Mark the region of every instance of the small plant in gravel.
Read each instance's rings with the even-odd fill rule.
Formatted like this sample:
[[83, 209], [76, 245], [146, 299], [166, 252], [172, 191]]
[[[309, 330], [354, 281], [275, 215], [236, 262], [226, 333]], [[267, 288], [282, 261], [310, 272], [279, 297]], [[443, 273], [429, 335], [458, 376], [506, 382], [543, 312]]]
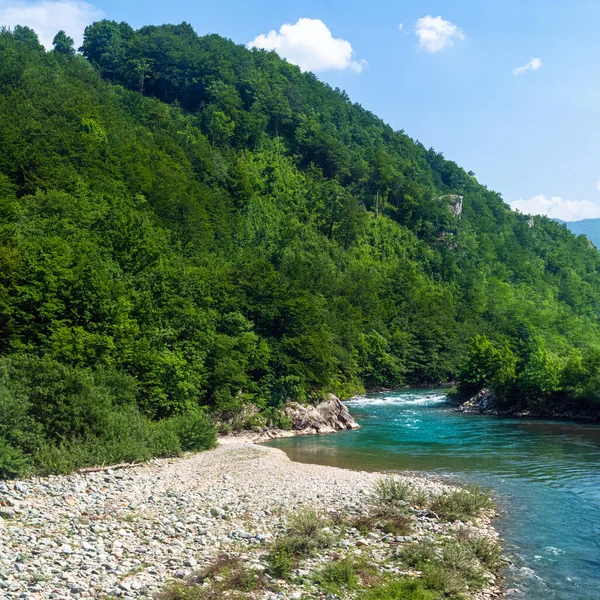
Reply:
[[342, 559], [333, 561], [324, 567], [315, 575], [314, 580], [323, 591], [339, 595], [345, 590], [353, 590], [357, 588], [359, 583], [359, 579], [356, 569], [356, 565], [351, 558], [346, 557]]
[[327, 517], [315, 510], [311, 509], [304, 509], [292, 515], [288, 518], [288, 534], [295, 536], [312, 538], [316, 536], [318, 538], [323, 536], [323, 532], [331, 526], [331, 521]]
[[438, 600], [439, 595], [427, 589], [419, 580], [406, 578], [392, 581], [388, 583], [374, 587], [361, 593], [360, 600]]
[[415, 506], [421, 508], [426, 508], [430, 506], [431, 500], [430, 496], [424, 488], [416, 488], [413, 495], [412, 494], [411, 503]]
[[182, 582], [175, 582], [167, 586], [158, 596], [158, 600], [217, 600], [224, 597], [241, 600], [248, 597], [250, 593], [267, 587], [266, 577], [247, 567], [239, 557], [222, 554], [201, 571]]
[[387, 477], [378, 480], [375, 486], [374, 493], [377, 503], [395, 504], [401, 502], [410, 503], [415, 493], [415, 489], [413, 485], [406, 481], [392, 477]]
[[503, 552], [501, 547], [494, 541], [484, 537], [479, 538], [471, 538], [466, 543], [470, 546], [472, 551], [478, 559], [488, 570], [492, 571], [498, 569], [503, 563]]
[[402, 563], [411, 568], [418, 568], [436, 559], [436, 555], [435, 550], [430, 544], [426, 544], [422, 542], [408, 544], [402, 547], [397, 557], [402, 561]]
[[488, 570], [493, 571], [499, 568], [503, 563], [503, 551], [499, 544], [494, 540], [488, 537], [482, 536], [475, 536], [470, 531], [465, 528], [457, 533], [456, 540], [463, 545], [469, 547], [471, 551], [477, 558]]
[[375, 486], [373, 506], [369, 513], [368, 519], [363, 518], [354, 526], [362, 532], [366, 528], [373, 529], [378, 528], [387, 533], [402, 535], [409, 533], [412, 527], [412, 521], [409, 509], [416, 492], [415, 488], [410, 482], [392, 477], [379, 479]]
[[288, 539], [284, 537], [276, 540], [272, 547], [267, 557], [267, 561], [269, 565], [269, 572], [272, 577], [279, 579], [287, 579], [290, 575], [295, 561], [294, 550], [293, 546], [288, 543]]
[[449, 570], [439, 563], [432, 563], [422, 567], [421, 581], [423, 586], [428, 590], [436, 593], [436, 598], [447, 598], [453, 600], [468, 600], [463, 594], [467, 589], [467, 584], [460, 573]]
[[486, 581], [485, 575], [486, 570], [475, 554], [473, 548], [469, 545], [461, 542], [454, 541], [446, 543], [442, 548], [440, 564], [448, 572], [458, 575], [466, 584], [465, 588], [479, 589], [483, 587]]
[[494, 508], [494, 503], [488, 495], [475, 485], [471, 487], [457, 490], [453, 492], [441, 494], [434, 499], [431, 504], [431, 510], [437, 514], [440, 518], [449, 521], [453, 521], [458, 520], [465, 521], [477, 516], [483, 511]]
[[267, 558], [269, 565], [269, 571], [272, 576], [283, 579], [288, 577], [294, 565], [301, 558], [311, 555], [316, 551], [331, 546], [335, 538], [330, 528], [331, 521], [319, 512], [311, 509], [305, 509], [288, 517], [288, 525], [286, 533], [275, 541]]
[[365, 535], [377, 527], [377, 523], [372, 515], [363, 514], [359, 514], [350, 518], [346, 521], [345, 526], [357, 529], [362, 535]]
[[413, 524], [413, 518], [408, 511], [407, 507], [391, 505], [383, 505], [374, 508], [371, 514], [378, 528], [384, 532], [399, 535], [406, 535], [411, 532]]

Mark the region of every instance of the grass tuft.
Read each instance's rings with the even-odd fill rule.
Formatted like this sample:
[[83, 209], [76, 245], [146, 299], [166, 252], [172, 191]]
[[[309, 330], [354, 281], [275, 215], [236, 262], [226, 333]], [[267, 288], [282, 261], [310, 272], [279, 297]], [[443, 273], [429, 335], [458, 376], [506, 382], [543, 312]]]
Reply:
[[476, 485], [472, 487], [458, 490], [450, 493], [441, 494], [434, 499], [431, 504], [431, 510], [435, 512], [441, 519], [448, 521], [456, 521], [454, 520], [466, 521], [479, 515], [482, 511], [491, 509], [495, 506], [489, 495], [482, 491]]
[[395, 504], [401, 502], [410, 503], [415, 493], [415, 487], [410, 483], [404, 480], [391, 477], [387, 477], [378, 480], [375, 486], [374, 493], [377, 503]]
[[340, 595], [345, 590], [354, 590], [358, 587], [359, 579], [354, 561], [347, 556], [346, 558], [329, 563], [315, 576], [314, 580], [324, 592]]
[[316, 551], [331, 546], [335, 538], [329, 527], [333, 523], [326, 517], [313, 509], [305, 509], [288, 517], [288, 526], [286, 534], [276, 540], [267, 558], [269, 565], [269, 571], [272, 576], [281, 579], [289, 577], [291, 570], [299, 559], [311, 555]]

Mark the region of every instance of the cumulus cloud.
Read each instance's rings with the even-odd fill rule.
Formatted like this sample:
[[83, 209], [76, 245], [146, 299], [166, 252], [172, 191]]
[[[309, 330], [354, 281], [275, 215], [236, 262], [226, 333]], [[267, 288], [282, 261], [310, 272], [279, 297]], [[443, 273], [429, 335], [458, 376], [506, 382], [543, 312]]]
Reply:
[[433, 53], [440, 51], [447, 47], [454, 45], [455, 40], [461, 40], [465, 39], [465, 35], [459, 27], [439, 16], [435, 17], [428, 15], [417, 20], [415, 30], [417, 36], [419, 40], [419, 46], [428, 52]]
[[554, 197], [548, 198], [543, 195], [538, 195], [526, 200], [521, 199], [512, 203], [511, 208], [525, 214], [542, 215], [567, 221], [574, 221], [589, 218], [600, 218], [600, 205], [587, 200], [576, 201], [574, 200], [566, 200], [560, 197]]
[[87, 2], [76, 0], [42, 0], [30, 2], [24, 1], [0, 0], [0, 25], [12, 27], [19, 25], [27, 26], [33, 29], [38, 35], [40, 42], [49, 50], [52, 46], [52, 41], [56, 33], [62, 29], [75, 40], [76, 48], [81, 44], [85, 27], [94, 21], [105, 16], [102, 10]]
[[296, 24], [284, 24], [280, 27], [279, 32], [272, 30], [268, 33], [259, 35], [252, 41], [248, 43], [248, 48], [260, 48], [268, 50], [273, 50], [288, 61], [297, 65], [304, 71], [349, 70], [359, 73], [367, 66], [366, 60], [354, 60], [354, 51], [349, 41], [339, 38], [334, 38], [328, 27], [319, 19], [300, 18]]
[[519, 76], [529, 71], [536, 71], [540, 69], [543, 63], [540, 58], [531, 58], [525, 65], [518, 67], [513, 70], [513, 76]]

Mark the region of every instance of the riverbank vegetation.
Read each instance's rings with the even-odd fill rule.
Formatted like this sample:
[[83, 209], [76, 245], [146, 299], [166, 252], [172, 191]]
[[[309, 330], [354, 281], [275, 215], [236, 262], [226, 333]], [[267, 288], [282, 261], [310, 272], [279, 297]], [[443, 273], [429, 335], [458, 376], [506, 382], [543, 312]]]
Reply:
[[[438, 517], [413, 505], [408, 499], [428, 497], [428, 493], [401, 480], [389, 477], [381, 480], [375, 488], [368, 507], [368, 514], [361, 519], [341, 513], [322, 514], [312, 509], [304, 509], [288, 515], [285, 531], [276, 537], [268, 554], [255, 563], [244, 562], [234, 551], [221, 554], [206, 568], [184, 581], [171, 583], [158, 596], [159, 600], [208, 600], [225, 596], [240, 599], [254, 597], [268, 591], [274, 592], [295, 590], [292, 597], [321, 598], [325, 594], [340, 598], [357, 598], [375, 600], [416, 600], [467, 599], [473, 592], [492, 587], [494, 575], [503, 564], [502, 551], [496, 540], [464, 525], [468, 521], [475, 520], [494, 507], [491, 499], [478, 490], [456, 490], [431, 496], [429, 504], [442, 506], [443, 499], [455, 498], [465, 509], [461, 516], [452, 517], [453, 529], [426, 536], [416, 535], [416, 524], [427, 522], [428, 528], [438, 521]], [[381, 511], [406, 514], [406, 522], [400, 538], [380, 526]], [[370, 556], [355, 550], [368, 547], [367, 539], [387, 541], [388, 549], [374, 548]], [[358, 519], [370, 526], [359, 531], [354, 525]], [[464, 497], [471, 494], [480, 504], [465, 503]], [[401, 497], [389, 490], [404, 489]]]
[[[600, 254], [582, 237], [543, 217], [530, 218], [510, 211], [499, 195], [478, 183], [474, 175], [391, 127], [334, 89], [269, 52], [248, 50], [216, 35], [198, 37], [189, 25], [133, 28], [104, 20], [87, 27], [81, 55], [63, 33], [46, 52], [32, 30], [21, 26], [0, 34], [0, 476], [74, 468], [81, 465], [178, 453], [179, 449], [207, 447], [215, 439], [203, 410], [227, 418], [249, 402], [273, 415], [286, 400], [309, 401], [328, 391], [344, 397], [371, 387], [434, 383], [458, 378], [464, 391], [492, 385], [529, 403], [546, 403], [556, 397], [597, 407], [600, 291]], [[198, 426], [192, 445], [184, 441], [178, 426], [192, 413]]]

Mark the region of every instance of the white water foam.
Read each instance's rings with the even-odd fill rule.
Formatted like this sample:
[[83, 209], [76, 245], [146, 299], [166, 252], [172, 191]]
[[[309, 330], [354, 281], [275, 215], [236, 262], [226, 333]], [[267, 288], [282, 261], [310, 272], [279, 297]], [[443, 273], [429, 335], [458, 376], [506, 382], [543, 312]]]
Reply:
[[446, 401], [446, 395], [442, 394], [438, 394], [425, 396], [415, 396], [406, 394], [406, 396], [384, 396], [377, 398], [360, 397], [349, 400], [347, 404], [352, 407], [377, 406], [390, 406], [394, 405], [405, 406], [432, 406], [442, 404]]

